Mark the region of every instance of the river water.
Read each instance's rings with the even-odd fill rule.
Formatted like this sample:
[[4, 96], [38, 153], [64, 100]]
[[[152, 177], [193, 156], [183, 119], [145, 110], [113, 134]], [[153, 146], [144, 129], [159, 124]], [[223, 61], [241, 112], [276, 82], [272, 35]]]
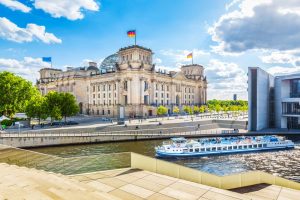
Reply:
[[[300, 149], [294, 149], [292, 150], [275, 151], [254, 153], [238, 154], [234, 154], [218, 156], [187, 158], [168, 159], [168, 161], [218, 175], [225, 175], [238, 173], [253, 170], [260, 170], [292, 180], [300, 182]], [[155, 152], [154, 147], [162, 144], [164, 140], [146, 140], [144, 141], [140, 141], [120, 142], [96, 144], [78, 145], [53, 147], [37, 148], [31, 149], [34, 151], [66, 157], [80, 156], [124, 152], [134, 152], [153, 157], [155, 156]], [[293, 140], [297, 145], [300, 145], [300, 137], [295, 137], [289, 137], [287, 138]]]

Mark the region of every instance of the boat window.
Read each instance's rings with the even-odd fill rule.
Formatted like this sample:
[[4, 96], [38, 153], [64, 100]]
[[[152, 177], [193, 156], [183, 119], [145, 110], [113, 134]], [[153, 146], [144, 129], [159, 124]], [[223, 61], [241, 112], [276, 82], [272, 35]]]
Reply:
[[254, 144], [253, 147], [256, 148], [257, 148], [257, 144]]
[[237, 149], [237, 146], [233, 146], [233, 149]]
[[205, 151], [205, 148], [201, 148], [201, 151]]
[[212, 147], [212, 151], [216, 151], [216, 147]]
[[227, 150], [227, 147], [223, 147], [223, 150]]
[[195, 152], [199, 152], [199, 148], [197, 148], [196, 147]]
[[211, 151], [211, 148], [206, 148], [206, 151]]
[[247, 149], [247, 145], [244, 145], [243, 148], [246, 149]]
[[258, 147], [262, 147], [262, 144], [258, 144]]
[[229, 145], [228, 150], [232, 150], [232, 146], [230, 146]]
[[241, 149], [244, 147], [240, 146], [237, 148]]
[[189, 149], [189, 152], [193, 152], [193, 149]]
[[221, 147], [217, 147], [217, 150], [221, 150]]
[[267, 144], [263, 144], [263, 147], [267, 147]]
[[252, 145], [248, 145], [248, 148], [252, 148]]

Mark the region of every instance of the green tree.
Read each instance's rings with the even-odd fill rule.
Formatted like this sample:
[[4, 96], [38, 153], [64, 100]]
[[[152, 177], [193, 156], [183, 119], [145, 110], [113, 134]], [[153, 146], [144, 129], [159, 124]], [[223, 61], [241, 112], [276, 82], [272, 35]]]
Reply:
[[184, 112], [185, 112], [190, 115], [193, 114], [193, 109], [189, 106], [184, 106], [183, 108]]
[[206, 106], [202, 105], [199, 107], [199, 112], [202, 113], [204, 113], [206, 110]]
[[198, 106], [194, 106], [193, 108], [193, 112], [197, 114], [200, 112], [200, 107]]
[[38, 92], [37, 88], [33, 86], [31, 82], [27, 81], [24, 79], [9, 72], [3, 71], [5, 72], [0, 72], [0, 113], [5, 115], [11, 117], [17, 112], [21, 112], [25, 111], [25, 109], [32, 96], [33, 96], [39, 93]]
[[30, 119], [30, 120], [33, 118], [37, 118], [40, 124], [41, 119], [43, 119], [45, 120], [48, 116], [47, 108], [46, 103], [46, 98], [40, 95], [37, 95], [33, 97], [28, 103], [25, 110], [26, 114]]
[[76, 115], [79, 111], [79, 106], [78, 106], [76, 101], [75, 96], [69, 93], [60, 93], [61, 99], [61, 105], [60, 103], [61, 109], [61, 114], [64, 118], [66, 123], [66, 118], [72, 116]]
[[178, 114], [180, 111], [180, 109], [176, 106], [174, 106], [173, 109], [173, 113], [174, 113]]
[[47, 109], [47, 113], [48, 115], [51, 119], [51, 124], [53, 121], [54, 120], [61, 120], [62, 118], [62, 114], [61, 107], [62, 97], [58, 92], [52, 91], [45, 96], [46, 99], [45, 104]]
[[218, 104], [215, 106], [215, 110], [218, 114], [222, 109], [222, 108], [220, 104]]
[[157, 115], [161, 116], [167, 114], [168, 110], [167, 108], [161, 105], [157, 108]]

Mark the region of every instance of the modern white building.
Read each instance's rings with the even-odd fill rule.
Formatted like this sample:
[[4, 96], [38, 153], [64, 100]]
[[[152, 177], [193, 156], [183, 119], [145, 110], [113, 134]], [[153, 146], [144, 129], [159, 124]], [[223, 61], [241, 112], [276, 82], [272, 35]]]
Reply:
[[250, 67], [248, 70], [248, 90], [249, 118], [248, 129], [251, 131], [255, 131], [268, 128], [300, 129], [300, 74], [292, 74], [274, 77], [263, 70], [257, 67]]

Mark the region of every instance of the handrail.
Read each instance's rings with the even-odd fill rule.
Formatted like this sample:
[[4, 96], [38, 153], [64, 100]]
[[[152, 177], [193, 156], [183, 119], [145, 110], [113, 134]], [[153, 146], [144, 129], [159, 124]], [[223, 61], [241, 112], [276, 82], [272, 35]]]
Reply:
[[[209, 129], [197, 131], [186, 131], [174, 133], [171, 133], [169, 131], [172, 131], [172, 129], [184, 129], [193, 128], [197, 129], [196, 126], [185, 126], [183, 127], [158, 128], [135, 130], [114, 131], [108, 132], [86, 132], [88, 133], [82, 132], [76, 133], [50, 132], [52, 131], [45, 133], [34, 132], [12, 133], [0, 133], [0, 137], [22, 137], [20, 138], [29, 137], [78, 137], [76, 136], [85, 137], [91, 137], [107, 135], [111, 136], [120, 135], [125, 136], [123, 135], [130, 136], [150, 136], [171, 135], [183, 135], [202, 134], [204, 133], [202, 132], [207, 132], [203, 134], [208, 134], [208, 130], [212, 135], [215, 132]], [[201, 124], [201, 128], [216, 125], [213, 123], [209, 124]], [[244, 126], [241, 124], [234, 124], [242, 127]], [[221, 123], [220, 124], [230, 125], [231, 124]], [[161, 131], [167, 131], [170, 133], [168, 133], [164, 132], [164, 133]], [[189, 132], [191, 134], [186, 134]], [[142, 133], [145, 132], [147, 133]]]

